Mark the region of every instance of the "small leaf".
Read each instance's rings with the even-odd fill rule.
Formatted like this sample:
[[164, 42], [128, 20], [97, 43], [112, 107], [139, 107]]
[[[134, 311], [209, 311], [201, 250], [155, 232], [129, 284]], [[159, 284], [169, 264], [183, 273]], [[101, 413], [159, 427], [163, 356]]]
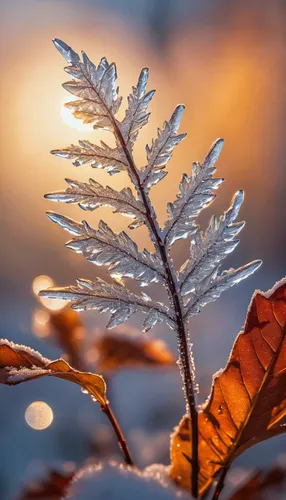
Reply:
[[121, 104], [121, 98], [118, 97], [118, 88], [116, 82], [117, 77], [115, 64], [109, 64], [106, 58], [102, 58], [97, 67], [92, 63], [83, 51], [81, 60], [77, 53], [61, 40], [55, 38], [54, 43], [56, 47], [70, 65], [64, 69], [70, 74], [73, 80], [62, 84], [66, 90], [80, 98], [80, 100], [73, 101], [67, 105], [72, 110], [75, 117], [81, 119], [85, 123], [92, 123], [94, 127], [102, 127], [113, 128], [113, 123], [111, 117], [112, 114], [116, 114]]
[[77, 203], [84, 210], [91, 210], [91, 211], [103, 206], [109, 206], [113, 208], [115, 213], [119, 213], [133, 218], [133, 222], [128, 227], [136, 225], [138, 227], [143, 224], [146, 217], [144, 207], [140, 201], [135, 198], [130, 188], [124, 188], [120, 191], [117, 191], [108, 186], [104, 187], [99, 183], [92, 179], [90, 179], [88, 183], [67, 179], [66, 180], [70, 187], [63, 191], [46, 194], [45, 198], [56, 202]]
[[72, 145], [66, 148], [57, 150], [52, 150], [51, 153], [62, 158], [74, 160], [73, 165], [77, 167], [90, 163], [92, 168], [105, 169], [110, 175], [127, 169], [126, 159], [119, 148], [112, 148], [102, 141], [101, 142], [101, 147], [86, 140], [79, 141], [79, 146]]
[[4, 339], [0, 339], [0, 383], [8, 385], [14, 385], [46, 376], [52, 376], [68, 380], [77, 384], [89, 392], [91, 396], [99, 402], [102, 406], [106, 406], [106, 385], [103, 378], [99, 375], [91, 373], [78, 371], [72, 368], [67, 362], [62, 359], [58, 359], [54, 361], [49, 360], [43, 357], [37, 352], [25, 346], [16, 344]]
[[195, 286], [193, 291], [188, 295], [188, 299], [185, 308], [185, 318], [189, 319], [193, 316], [198, 314], [204, 306], [216, 300], [225, 291], [239, 283], [254, 273], [261, 265], [263, 261], [257, 260], [240, 267], [237, 269], [231, 269], [223, 271], [220, 275], [218, 269], [216, 269], [208, 275], [208, 276]]
[[106, 282], [99, 278], [93, 281], [78, 278], [76, 286], [61, 287], [51, 288], [44, 291], [41, 291], [39, 295], [51, 298], [59, 298], [73, 302], [71, 308], [81, 311], [86, 311], [92, 309], [96, 309], [102, 312], [108, 312], [112, 314], [111, 321], [108, 326], [112, 328], [119, 325], [136, 312], [140, 311], [146, 314], [152, 309], [155, 309], [160, 316], [167, 321], [170, 326], [173, 325], [174, 318], [168, 308], [161, 303], [153, 301], [150, 297], [145, 294], [136, 295], [121, 284], [120, 285], [114, 281], [112, 284]]
[[136, 140], [139, 131], [148, 121], [150, 113], [146, 113], [147, 108], [155, 92], [154, 90], [150, 91], [146, 93], [146, 89], [147, 85], [149, 72], [148, 68], [143, 68], [140, 74], [137, 86], [132, 88], [132, 92], [128, 97], [128, 107], [125, 114], [124, 120], [119, 124], [121, 132], [126, 144], [131, 150]]
[[115, 234], [109, 226], [102, 221], [100, 221], [98, 230], [92, 229], [86, 221], [78, 223], [67, 217], [53, 212], [46, 213], [50, 219], [75, 236], [73, 239], [67, 242], [66, 246], [74, 251], [83, 255], [91, 262], [101, 266], [106, 265], [112, 277], [118, 278], [127, 277], [133, 278], [141, 282], [142, 286], [147, 285], [152, 282], [156, 282], [165, 278], [164, 273], [160, 259], [154, 254], [152, 254], [145, 249], [141, 253], [136, 243], [124, 232]]
[[[199, 485], [201, 494], [205, 492], [212, 482], [215, 476], [223, 467], [227, 466], [241, 453], [255, 444], [286, 431], [285, 426], [279, 425], [286, 413], [286, 282], [264, 295], [258, 292], [252, 300], [243, 332], [238, 335], [226, 367], [215, 375], [210, 396], [199, 413]], [[189, 416], [185, 416], [174, 433], [171, 446], [171, 478], [181, 486], [190, 489], [190, 464], [183, 456], [183, 452], [191, 457], [191, 425]]]
[[181, 182], [179, 186], [179, 192], [175, 201], [168, 204], [167, 208], [169, 219], [166, 224], [164, 230], [164, 235], [165, 243], [170, 247], [175, 241], [183, 239], [196, 232], [197, 228], [196, 220], [201, 211], [207, 207], [215, 198], [214, 190], [216, 190], [224, 180], [220, 178], [214, 178], [213, 176], [216, 171], [215, 163], [218, 158], [223, 146], [223, 139], [217, 139], [211, 147], [202, 164], [197, 162], [193, 163], [191, 177], [184, 174]]
[[162, 130], [158, 129], [158, 137], [152, 141], [151, 147], [146, 146], [147, 158], [148, 163], [142, 173], [143, 185], [148, 188], [155, 184], [165, 176], [167, 172], [162, 172], [172, 155], [175, 146], [179, 144], [186, 134], [177, 134], [184, 108], [185, 107], [179, 104], [173, 113], [169, 121], [165, 122]]
[[212, 217], [208, 226], [204, 233], [197, 231], [191, 243], [189, 259], [185, 262], [180, 271], [179, 277], [182, 295], [186, 295], [195, 290], [197, 285], [209, 275], [222, 261], [225, 258], [235, 249], [240, 240], [234, 239], [244, 226], [244, 223], [236, 223], [235, 221], [243, 200], [243, 191], [238, 191], [234, 197], [230, 207], [219, 219]]
[[95, 352], [96, 366], [97, 370], [103, 372], [122, 369], [123, 368], [149, 367], [166, 366], [175, 366], [175, 358], [165, 343], [160, 340], [144, 340], [132, 338], [130, 336], [117, 334], [115, 335], [109, 335], [105, 334], [98, 339], [92, 347], [92, 352]]
[[50, 470], [47, 474], [41, 481], [37, 482], [31, 482], [27, 484], [23, 492], [19, 495], [18, 500], [61, 500], [64, 496], [68, 487], [72, 480], [74, 476], [75, 472], [60, 472], [56, 470]]

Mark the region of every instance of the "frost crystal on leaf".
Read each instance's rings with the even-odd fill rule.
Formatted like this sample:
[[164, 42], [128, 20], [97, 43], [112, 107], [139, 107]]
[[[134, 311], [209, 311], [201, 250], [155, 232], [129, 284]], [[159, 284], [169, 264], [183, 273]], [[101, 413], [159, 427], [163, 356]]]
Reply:
[[96, 309], [102, 312], [111, 312], [111, 317], [106, 328], [112, 328], [124, 322], [137, 311], [149, 314], [150, 312], [155, 310], [158, 317], [164, 319], [171, 324], [174, 319], [170, 314], [167, 307], [160, 303], [153, 301], [150, 297], [145, 294], [137, 295], [130, 291], [125, 287], [115, 282], [111, 284], [98, 278], [93, 282], [89, 280], [77, 279], [77, 286], [72, 286], [57, 288], [51, 288], [45, 291], [41, 292], [41, 296], [47, 296], [51, 298], [60, 298], [64, 300], [72, 301], [72, 308], [81, 311], [86, 311], [92, 309]]
[[149, 69], [143, 68], [140, 74], [137, 86], [132, 88], [132, 92], [128, 97], [128, 107], [125, 114], [125, 118], [120, 125], [120, 129], [123, 137], [127, 145], [131, 150], [136, 140], [139, 131], [148, 121], [150, 113], [146, 113], [149, 104], [155, 92], [154, 90], [150, 91], [146, 93], [146, 89], [148, 80]]
[[121, 153], [121, 151], [116, 148], [112, 148], [102, 141], [100, 146], [98, 146], [86, 140], [87, 141], [79, 141], [79, 146], [72, 145], [66, 148], [59, 150], [53, 150], [52, 154], [63, 158], [75, 160], [72, 164], [77, 167], [90, 163], [92, 168], [106, 169], [109, 174], [112, 175], [126, 169], [127, 168], [126, 159], [124, 162], [124, 157]]
[[[110, 174], [126, 171], [134, 189], [134, 195], [129, 187], [119, 191], [102, 185], [91, 179], [86, 183], [67, 179], [68, 186], [66, 190], [48, 194], [47, 198], [56, 202], [76, 203], [84, 210], [94, 210], [101, 206], [111, 206], [114, 211], [133, 218], [129, 228], [136, 228], [143, 224], [147, 227], [154, 247], [152, 252], [141, 250], [125, 231], [117, 234], [104, 222], [100, 222], [97, 230], [85, 222], [76, 222], [63, 215], [48, 213], [50, 219], [71, 233], [74, 237], [66, 244], [69, 248], [84, 255], [88, 260], [100, 266], [105, 265], [114, 281], [110, 283], [97, 279], [93, 281], [79, 279], [76, 286], [50, 289], [41, 293], [46, 296], [66, 299], [72, 302], [72, 307], [79, 310], [97, 309], [112, 314], [108, 326], [111, 328], [125, 321], [136, 312], [140, 311], [146, 314], [143, 327], [145, 331], [164, 321], [177, 332], [179, 338], [183, 334], [191, 346], [188, 331], [188, 320], [204, 306], [219, 297], [222, 292], [252, 274], [262, 262], [256, 261], [236, 269], [221, 271], [220, 267], [223, 260], [238, 244], [237, 236], [245, 223], [235, 222], [244, 197], [241, 191], [236, 194], [229, 209], [219, 218], [213, 217], [205, 231], [201, 231], [196, 219], [215, 197], [215, 192], [223, 180], [215, 177], [216, 163], [223, 145], [223, 139], [216, 140], [202, 163], [194, 163], [190, 174], [183, 174], [176, 200], [167, 206], [168, 218], [163, 229], [159, 227], [155, 210], [149, 196], [150, 188], [166, 176], [166, 166], [175, 148], [186, 135], [178, 132], [184, 107], [179, 105], [147, 148], [147, 163], [142, 169], [136, 166], [133, 156], [133, 147], [140, 129], [147, 124], [149, 116], [148, 107], [155, 91], [147, 91], [148, 69], [144, 68], [141, 72], [136, 86], [132, 88], [123, 120], [119, 121], [116, 114], [122, 102], [118, 94], [116, 66], [103, 58], [97, 68], [83, 52], [81, 57], [63, 42], [57, 39], [53, 42], [70, 65], [65, 69], [72, 79], [62, 86], [79, 98], [67, 105], [73, 112], [75, 117], [98, 128], [111, 130], [116, 146], [103, 143], [96, 145], [86, 140], [52, 152], [56, 155], [73, 160], [75, 167], [89, 163], [93, 167], [106, 169]], [[167, 289], [169, 301], [166, 306], [155, 301], [145, 294], [129, 291], [125, 278], [132, 278], [144, 286], [156, 281]], [[190, 238], [190, 252], [188, 258], [179, 271], [175, 270], [170, 254], [170, 250], [175, 241]], [[181, 367], [192, 363], [192, 352], [186, 360], [181, 356]], [[182, 344], [178, 348], [182, 355]]]
[[239, 190], [236, 194], [229, 209], [218, 219], [213, 215], [205, 232], [200, 232], [197, 230], [191, 242], [190, 253], [188, 260], [183, 265], [180, 272], [181, 291], [183, 296], [195, 290], [196, 286], [216, 269], [220, 262], [235, 249], [240, 240], [233, 240], [244, 226], [244, 222], [236, 223], [234, 222], [237, 216], [243, 200], [243, 192]]
[[220, 178], [212, 178], [216, 170], [214, 165], [221, 151], [223, 144], [223, 139], [218, 139], [213, 145], [205, 159], [201, 165], [197, 162], [193, 164], [191, 178], [184, 174], [181, 182], [179, 186], [179, 193], [174, 203], [169, 203], [167, 208], [169, 217], [169, 221], [166, 224], [164, 232], [165, 239], [165, 243], [170, 246], [177, 240], [184, 239], [196, 231], [197, 227], [195, 223], [197, 217], [203, 209], [207, 207], [212, 202], [215, 197], [214, 191], [224, 180]]
[[195, 290], [190, 296], [186, 306], [186, 311], [185, 318], [187, 319], [199, 313], [202, 307], [220, 297], [221, 293], [225, 291], [229, 288], [237, 284], [244, 279], [245, 279], [255, 272], [261, 265], [261, 261], [257, 260], [243, 266], [237, 269], [230, 269], [219, 274], [217, 269], [212, 273], [197, 286]]
[[116, 191], [108, 186], [105, 188], [99, 183], [92, 179], [89, 179], [89, 183], [85, 183], [74, 180], [66, 179], [66, 181], [70, 187], [65, 190], [47, 194], [45, 198], [58, 202], [72, 203], [76, 203], [84, 210], [89, 210], [91, 211], [102, 206], [109, 206], [113, 208], [115, 213], [120, 213], [126, 216], [133, 218], [133, 222], [129, 226], [129, 228], [133, 228], [138, 227], [144, 223], [146, 216], [144, 206], [139, 200], [135, 198], [130, 188], [124, 188], [120, 191]]
[[181, 105], [176, 108], [168, 122], [165, 122], [162, 130], [158, 129], [158, 137], [152, 141], [151, 147], [146, 146], [147, 157], [148, 163], [142, 173], [143, 185], [148, 190], [154, 185], [165, 177], [167, 173], [164, 169], [165, 169], [167, 163], [170, 159], [175, 146], [179, 144], [186, 134], [177, 134], [184, 108], [185, 107]]
[[141, 252], [139, 252], [137, 245], [124, 231], [116, 235], [109, 226], [102, 221], [100, 221], [98, 230], [92, 229], [86, 221], [78, 223], [69, 218], [49, 211], [48, 216], [53, 222], [58, 224], [76, 237], [69, 241], [66, 246], [78, 253], [82, 254], [90, 261], [100, 266], [104, 265], [108, 266], [111, 276], [115, 278], [129, 277], [140, 280], [142, 286], [147, 285], [153, 281], [157, 282], [164, 279], [164, 273], [161, 262], [157, 255], [151, 254], [145, 249]]
[[86, 123], [92, 123], [95, 129], [97, 127], [103, 128], [105, 127], [110, 128], [113, 117], [117, 112], [121, 103], [121, 98], [118, 97], [118, 88], [116, 84], [116, 68], [114, 64], [109, 64], [106, 58], [102, 58], [97, 68], [93, 63], [92, 63], [84, 52], [82, 52], [82, 62], [78, 55], [70, 47], [60, 40], [55, 39], [54, 43], [56, 47], [70, 65], [64, 70], [74, 79], [63, 84], [63, 87], [72, 94], [80, 99], [67, 104], [67, 107], [73, 111], [75, 117], [81, 119]]

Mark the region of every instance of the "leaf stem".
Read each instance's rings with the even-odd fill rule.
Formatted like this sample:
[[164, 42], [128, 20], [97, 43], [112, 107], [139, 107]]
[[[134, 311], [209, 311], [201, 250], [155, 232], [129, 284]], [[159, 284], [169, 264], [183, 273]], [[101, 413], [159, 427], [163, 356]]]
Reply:
[[230, 467], [230, 465], [226, 465], [228, 466], [224, 466], [224, 467], [221, 474], [216, 486], [212, 499], [213, 500], [218, 500], [223, 489], [225, 484], [225, 478], [228, 471]]
[[184, 321], [182, 303], [181, 305], [179, 286], [173, 272], [167, 249], [161, 237], [160, 231], [148, 196], [141, 182], [140, 176], [137, 169], [132, 156], [126, 144], [116, 120], [110, 115], [111, 120], [114, 128], [114, 132], [123, 150], [130, 167], [131, 172], [136, 181], [135, 185], [138, 193], [144, 205], [146, 212], [147, 223], [150, 231], [154, 237], [156, 245], [161, 255], [162, 262], [166, 271], [166, 279], [169, 290], [169, 294], [173, 303], [176, 317], [180, 364], [182, 369], [183, 377], [184, 390], [187, 401], [187, 408], [191, 416], [192, 438], [192, 470], [191, 474], [192, 494], [194, 498], [198, 498], [198, 474], [199, 470], [198, 451], [198, 415], [197, 411], [193, 376], [191, 370], [187, 338]]
[[[148, 196], [142, 183], [132, 155], [124, 139], [117, 121], [110, 110], [104, 104], [113, 129], [114, 133], [124, 153], [130, 168], [129, 174], [131, 179], [134, 183], [138, 194], [143, 202], [146, 212], [147, 224], [150, 232], [154, 237], [156, 245], [160, 253], [162, 261], [166, 271], [166, 278], [169, 290], [170, 297], [173, 302], [176, 318], [179, 349], [179, 358], [183, 374], [183, 378], [184, 390], [187, 401], [187, 409], [191, 415], [192, 438], [192, 470], [191, 474], [192, 494], [194, 498], [198, 498], [198, 474], [199, 470], [198, 453], [198, 415], [196, 407], [196, 402], [193, 376], [191, 370], [187, 338], [187, 334], [185, 329], [183, 309], [180, 298], [180, 294], [179, 285], [174, 275], [166, 246], [162, 240], [159, 227], [156, 220], [156, 217]], [[102, 101], [100, 96], [87, 75], [84, 76]]]
[[134, 464], [133, 460], [128, 448], [126, 440], [117, 420], [111, 408], [107, 402], [105, 406], [101, 406], [101, 409], [103, 412], [108, 418], [113, 428], [115, 433], [118, 440], [118, 443], [123, 455], [126, 464], [129, 465], [133, 466]]

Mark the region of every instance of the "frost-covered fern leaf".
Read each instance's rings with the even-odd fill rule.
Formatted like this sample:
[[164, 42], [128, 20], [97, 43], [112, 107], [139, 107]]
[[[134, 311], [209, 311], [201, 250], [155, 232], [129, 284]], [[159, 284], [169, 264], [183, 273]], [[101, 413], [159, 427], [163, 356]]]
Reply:
[[[69, 64], [66, 70], [73, 80], [64, 84], [64, 88], [79, 98], [67, 105], [77, 118], [98, 128], [109, 129], [115, 142], [112, 146], [102, 142], [98, 145], [86, 140], [52, 152], [56, 155], [72, 160], [75, 166], [89, 164], [93, 167], [106, 169], [109, 174], [125, 171], [129, 176], [135, 194], [128, 188], [118, 191], [109, 187], [104, 187], [92, 179], [87, 183], [67, 179], [68, 186], [66, 190], [46, 195], [50, 200], [68, 203], [78, 203], [83, 210], [94, 210], [100, 206], [111, 206], [114, 211], [132, 217], [131, 229], [146, 224], [154, 247], [153, 253], [139, 250], [135, 242], [124, 232], [114, 233], [106, 223], [100, 222], [98, 229], [94, 229], [84, 221], [79, 223], [59, 214], [49, 214], [49, 218], [74, 235], [66, 245], [95, 264], [106, 266], [112, 278], [122, 281], [110, 284], [98, 279], [94, 282], [79, 280], [76, 286], [53, 289], [43, 292], [45, 296], [64, 298], [72, 302], [72, 307], [83, 310], [92, 308], [112, 313], [109, 326], [114, 326], [124, 321], [137, 311], [142, 311], [147, 314], [144, 325], [145, 331], [163, 320], [177, 331], [179, 342], [188, 337], [188, 320], [207, 303], [217, 298], [225, 290], [248, 276], [260, 266], [259, 260], [238, 269], [220, 272], [221, 261], [237, 246], [236, 237], [244, 224], [235, 222], [243, 197], [241, 191], [237, 194], [230, 208], [219, 218], [212, 218], [206, 230], [201, 232], [196, 218], [214, 199], [216, 190], [223, 179], [214, 177], [216, 169], [215, 164], [222, 148], [223, 140], [218, 138], [202, 163], [193, 163], [191, 176], [183, 175], [176, 200], [168, 205], [168, 219], [163, 230], [159, 228], [155, 210], [149, 196], [150, 188], [166, 176], [166, 166], [175, 148], [186, 135], [178, 132], [184, 107], [180, 104], [152, 141], [151, 146], [146, 146], [147, 163], [143, 169], [137, 168], [133, 156], [133, 147], [139, 131], [148, 121], [149, 113], [147, 109], [155, 91], [147, 91], [148, 70], [144, 68], [128, 99], [128, 107], [121, 122], [116, 116], [121, 103], [116, 82], [117, 77], [115, 65], [103, 58], [97, 68], [83, 52], [81, 57], [63, 42], [57, 39], [53, 42]], [[144, 286], [156, 281], [167, 289], [169, 301], [166, 306], [154, 301], [145, 295], [132, 293], [123, 283], [125, 278], [132, 278]], [[178, 273], [175, 269], [170, 254], [170, 250], [175, 241], [192, 236], [189, 257]], [[188, 356], [180, 361], [180, 366], [189, 366]], [[187, 388], [190, 379], [189, 375], [184, 381]], [[185, 351], [180, 343], [180, 356]]]
[[163, 304], [153, 301], [150, 297], [145, 294], [137, 295], [115, 282], [111, 284], [98, 278], [94, 281], [79, 279], [76, 286], [60, 287], [51, 288], [45, 291], [40, 292], [40, 296], [47, 296], [51, 298], [59, 298], [72, 302], [72, 308], [81, 311], [86, 311], [92, 309], [96, 309], [101, 312], [109, 312], [111, 315], [107, 328], [113, 328], [124, 322], [137, 311], [147, 314], [144, 327], [146, 331], [159, 322], [166, 320], [170, 326], [174, 326], [174, 319], [168, 310]]
[[260, 260], [256, 260], [237, 269], [230, 269], [219, 274], [218, 269], [214, 271], [197, 285], [195, 289], [188, 297], [188, 301], [185, 308], [185, 319], [187, 320], [192, 316], [197, 315], [205, 305], [216, 300], [225, 291], [229, 288], [237, 284], [241, 281], [247, 278], [252, 274], [260, 267], [262, 263]]
[[114, 209], [113, 213], [120, 213], [132, 218], [133, 220], [129, 227], [131, 229], [138, 227], [144, 223], [146, 219], [146, 215], [144, 206], [139, 200], [135, 198], [130, 188], [124, 188], [120, 191], [116, 191], [108, 186], [104, 187], [99, 183], [92, 179], [89, 179], [89, 183], [86, 183], [70, 179], [66, 179], [66, 181], [70, 187], [63, 191], [46, 194], [44, 198], [57, 202], [72, 203], [76, 203], [84, 210], [88, 210], [92, 211], [103, 206], [109, 206]]
[[86, 140], [87, 141], [79, 141], [79, 146], [73, 145], [63, 149], [50, 151], [51, 153], [62, 158], [74, 160], [73, 165], [77, 167], [85, 164], [90, 163], [92, 168], [106, 169], [109, 174], [112, 175], [121, 171], [126, 170], [127, 166], [126, 157], [119, 148], [112, 148], [102, 141], [100, 142], [101, 146], [96, 145]]
[[73, 239], [67, 242], [66, 246], [74, 251], [83, 255], [91, 262], [101, 266], [108, 266], [109, 272], [113, 278], [133, 278], [139, 281], [142, 286], [146, 286], [150, 283], [165, 280], [164, 270], [161, 262], [157, 255], [152, 254], [145, 249], [140, 252], [136, 243], [124, 232], [115, 234], [109, 226], [102, 221], [100, 221], [98, 230], [92, 229], [86, 221], [79, 223], [65, 216], [51, 212], [46, 213], [50, 219], [75, 236]]
[[55, 39], [54, 43], [56, 47], [70, 65], [64, 70], [74, 79], [63, 84], [64, 89], [81, 99], [69, 103], [68, 107], [72, 110], [75, 117], [81, 119], [86, 123], [91, 123], [95, 127], [101, 127], [112, 128], [112, 121], [120, 106], [121, 100], [118, 95], [118, 89], [116, 82], [117, 77], [115, 63], [109, 64], [106, 58], [102, 58], [97, 68], [82, 51], [82, 61], [77, 53], [76, 53], [67, 45], [61, 40]]
[[215, 163], [221, 151], [223, 144], [223, 139], [218, 139], [212, 146], [202, 164], [193, 163], [191, 177], [184, 174], [181, 182], [179, 186], [179, 193], [175, 202], [168, 204], [167, 209], [169, 218], [164, 230], [165, 243], [170, 246], [177, 240], [186, 238], [197, 230], [196, 219], [200, 212], [210, 204], [215, 197], [214, 190], [216, 190], [223, 181], [223, 178], [214, 178], [213, 175], [216, 170]]
[[194, 290], [198, 284], [208, 276], [221, 262], [226, 257], [235, 249], [240, 240], [234, 239], [244, 226], [244, 222], [236, 223], [235, 221], [238, 215], [244, 196], [242, 191], [238, 191], [234, 197], [230, 207], [218, 220], [214, 215], [211, 219], [207, 228], [204, 232], [197, 231], [191, 243], [189, 257], [180, 270], [180, 286], [182, 295], [186, 295]]
[[169, 121], [164, 123], [163, 129], [158, 129], [158, 134], [157, 138], [152, 140], [151, 147], [146, 146], [147, 159], [148, 163], [142, 173], [142, 182], [144, 187], [148, 190], [154, 185], [164, 178], [167, 173], [164, 169], [165, 169], [167, 163], [170, 159], [175, 146], [179, 144], [186, 134], [177, 134], [184, 108], [185, 107], [179, 104], [173, 113]]
[[150, 113], [146, 113], [149, 104], [155, 92], [154, 90], [146, 92], [149, 71], [147, 68], [143, 68], [140, 74], [137, 86], [132, 88], [132, 93], [128, 97], [128, 107], [125, 114], [125, 118], [120, 125], [120, 129], [123, 137], [127, 145], [131, 150], [136, 140], [139, 131], [148, 121]]

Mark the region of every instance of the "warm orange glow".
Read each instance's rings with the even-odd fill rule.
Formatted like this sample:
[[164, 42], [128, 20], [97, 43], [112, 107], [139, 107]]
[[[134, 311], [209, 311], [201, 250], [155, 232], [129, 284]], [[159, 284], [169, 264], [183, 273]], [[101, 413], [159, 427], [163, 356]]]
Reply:
[[61, 309], [66, 306], [66, 301], [61, 299], [52, 299], [41, 297], [38, 296], [39, 292], [55, 285], [54, 281], [48, 276], [44, 275], [40, 275], [34, 279], [32, 287], [34, 293], [37, 297], [43, 306], [44, 306], [51, 311], [57, 311]]
[[32, 288], [35, 295], [38, 296], [38, 294], [41, 290], [54, 286], [54, 281], [49, 276], [45, 275], [40, 275], [33, 280]]
[[28, 406], [25, 413], [25, 419], [28, 425], [32, 428], [36, 430], [43, 430], [50, 426], [53, 421], [53, 412], [51, 408], [47, 403], [40, 401], [35, 401]]
[[61, 117], [64, 123], [75, 130], [87, 132], [92, 132], [93, 130], [92, 126], [88, 124], [85, 124], [80, 120], [74, 117], [72, 111], [65, 106], [65, 102], [70, 102], [76, 99], [69, 98], [69, 101], [65, 98], [62, 102], [61, 107]]
[[94, 348], [91, 348], [87, 350], [85, 354], [85, 358], [87, 362], [93, 364], [97, 362], [99, 358], [99, 354], [98, 349]]
[[40, 301], [45, 307], [51, 311], [58, 311], [63, 308], [67, 305], [67, 302], [65, 300], [59, 299], [52, 299], [40, 297]]
[[43, 338], [48, 336], [50, 332], [49, 320], [50, 318], [49, 314], [46, 310], [40, 309], [42, 310], [37, 310], [33, 313], [32, 322], [32, 329], [34, 334], [38, 337]]

